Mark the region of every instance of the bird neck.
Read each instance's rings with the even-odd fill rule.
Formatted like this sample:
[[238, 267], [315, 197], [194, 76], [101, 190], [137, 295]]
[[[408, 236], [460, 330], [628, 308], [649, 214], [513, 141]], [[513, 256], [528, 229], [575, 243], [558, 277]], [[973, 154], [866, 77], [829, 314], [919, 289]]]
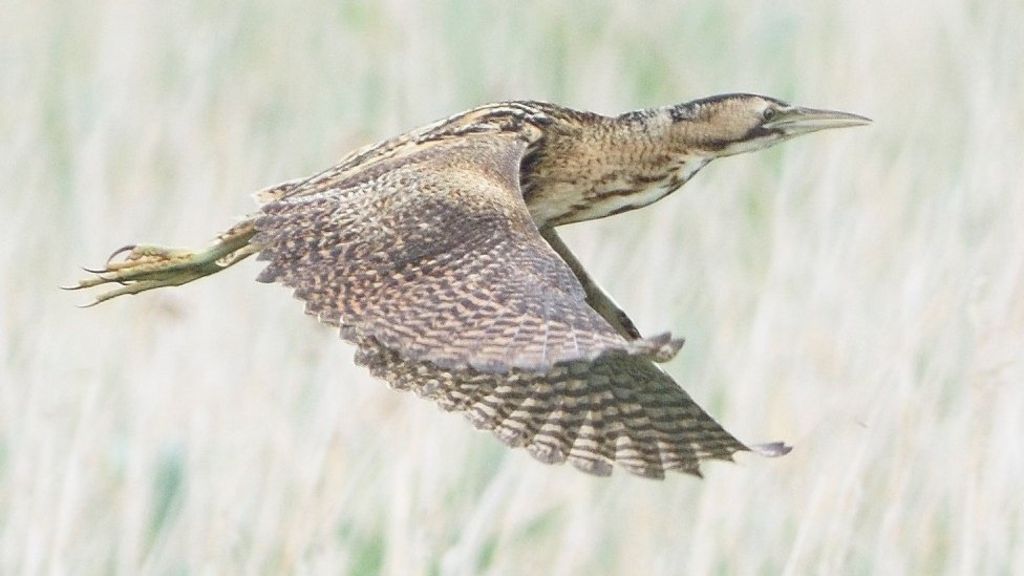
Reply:
[[632, 210], [651, 204], [678, 189], [714, 157], [688, 144], [670, 114], [670, 107], [628, 113], [615, 118], [600, 117], [582, 125], [570, 125], [547, 131], [545, 137], [525, 157], [521, 171], [525, 199], [535, 221], [542, 225], [558, 225], [599, 218]]

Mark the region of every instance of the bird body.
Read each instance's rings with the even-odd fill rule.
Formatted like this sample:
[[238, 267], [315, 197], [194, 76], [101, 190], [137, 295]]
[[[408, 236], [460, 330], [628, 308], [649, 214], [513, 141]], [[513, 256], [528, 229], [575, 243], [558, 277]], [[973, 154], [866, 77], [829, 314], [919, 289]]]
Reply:
[[[116, 252], [95, 276], [77, 283], [75, 290], [117, 281], [124, 286], [97, 297], [97, 303], [117, 296], [183, 284], [221, 270], [253, 254], [267, 263], [257, 280], [288, 285], [318, 320], [339, 328], [342, 337], [358, 346], [356, 360], [395, 388], [412, 390], [449, 410], [463, 411], [478, 428], [489, 429], [511, 446], [524, 447], [542, 462], [569, 462], [588, 473], [609, 474], [614, 463], [640, 476], [660, 478], [667, 469], [699, 474], [699, 463], [707, 458], [730, 459], [735, 452], [749, 449], [708, 416], [657, 364], [674, 356], [683, 342], [666, 334], [644, 338], [622, 309], [596, 285], [554, 230], [555, 226], [607, 216], [648, 205], [675, 191], [714, 158], [763, 148], [802, 133], [868, 122], [857, 115], [795, 107], [761, 95], [735, 94], [609, 117], [538, 102], [506, 102], [482, 106], [352, 153], [326, 171], [258, 192], [261, 210], [219, 236], [208, 250], [194, 251], [132, 245]], [[789, 448], [777, 443], [753, 448], [772, 456]]]

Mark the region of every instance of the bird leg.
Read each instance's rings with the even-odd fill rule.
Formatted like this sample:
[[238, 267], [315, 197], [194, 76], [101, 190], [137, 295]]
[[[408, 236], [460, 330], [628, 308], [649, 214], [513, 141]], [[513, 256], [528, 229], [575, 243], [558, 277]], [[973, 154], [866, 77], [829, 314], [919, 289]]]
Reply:
[[116, 282], [121, 287], [99, 294], [88, 306], [92, 306], [119, 296], [139, 293], [158, 288], [182, 285], [223, 270], [259, 251], [258, 247], [249, 242], [255, 234], [254, 219], [250, 218], [220, 234], [210, 246], [202, 250], [173, 249], [154, 246], [129, 245], [116, 250], [108, 259], [102, 269], [84, 269], [94, 275], [71, 286], [61, 287], [68, 290], [85, 289]]
[[552, 226], [539, 229], [541, 235], [569, 267], [585, 289], [587, 303], [602, 316], [621, 335], [628, 340], [642, 339], [641, 334], [629, 317], [610, 296], [605, 293], [600, 287], [587, 273], [582, 264], [574, 255], [560, 238]]

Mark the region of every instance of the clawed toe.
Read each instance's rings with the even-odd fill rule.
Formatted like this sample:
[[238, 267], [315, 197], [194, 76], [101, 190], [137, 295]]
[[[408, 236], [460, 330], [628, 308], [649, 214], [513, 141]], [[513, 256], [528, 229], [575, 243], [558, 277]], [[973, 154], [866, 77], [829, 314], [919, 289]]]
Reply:
[[119, 296], [135, 294], [161, 287], [181, 285], [224, 269], [216, 260], [223, 255], [217, 250], [194, 251], [149, 246], [127, 245], [113, 252], [101, 269], [82, 268], [93, 276], [79, 281], [76, 285], [61, 287], [67, 290], [79, 290], [111, 283], [121, 284], [118, 288], [98, 295], [95, 300], [83, 306], [88, 307]]
[[120, 255], [129, 252], [134, 251], [138, 246], [134, 244], [129, 244], [118, 249], [112, 252], [108, 257], [104, 265], [109, 267], [114, 260]]
[[233, 265], [258, 251], [249, 241], [255, 233], [252, 220], [245, 220], [219, 236], [208, 248], [199, 251], [166, 248], [157, 246], [129, 244], [113, 251], [101, 268], [82, 268], [92, 276], [81, 280], [74, 285], [60, 287], [66, 290], [80, 290], [112, 283], [121, 285], [100, 295], [83, 307], [88, 307], [119, 296], [136, 294], [158, 288], [181, 285], [215, 273]]

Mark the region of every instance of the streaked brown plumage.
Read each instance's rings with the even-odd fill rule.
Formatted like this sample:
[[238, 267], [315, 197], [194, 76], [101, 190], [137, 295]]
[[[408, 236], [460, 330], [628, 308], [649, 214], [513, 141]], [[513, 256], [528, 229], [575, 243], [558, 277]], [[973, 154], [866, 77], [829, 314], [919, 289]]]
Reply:
[[[115, 253], [104, 268], [74, 289], [120, 281], [124, 286], [100, 296], [97, 301], [165, 286], [179, 285], [216, 272], [256, 252], [267, 263], [258, 280], [286, 284], [306, 303], [306, 312], [331, 325], [358, 347], [356, 361], [397, 389], [409, 389], [447, 409], [465, 412], [473, 424], [549, 463], [567, 461], [590, 474], [610, 474], [613, 463], [641, 476], [661, 478], [668, 469], [698, 474], [701, 459], [731, 459], [735, 452], [750, 449], [723, 429], [655, 364], [673, 357], [683, 342], [666, 334], [644, 339], [624, 312], [598, 288], [554, 231], [557, 225], [605, 216], [645, 206], [675, 190], [713, 158], [763, 148], [801, 133], [867, 122], [862, 116], [792, 107], [771, 98], [751, 95], [728, 95], [610, 118], [537, 102], [508, 102], [484, 106], [353, 153], [325, 172], [258, 192], [262, 210], [220, 236], [210, 249], [198, 252], [131, 245]], [[784, 454], [789, 448], [778, 442], [756, 448], [767, 455]]]

